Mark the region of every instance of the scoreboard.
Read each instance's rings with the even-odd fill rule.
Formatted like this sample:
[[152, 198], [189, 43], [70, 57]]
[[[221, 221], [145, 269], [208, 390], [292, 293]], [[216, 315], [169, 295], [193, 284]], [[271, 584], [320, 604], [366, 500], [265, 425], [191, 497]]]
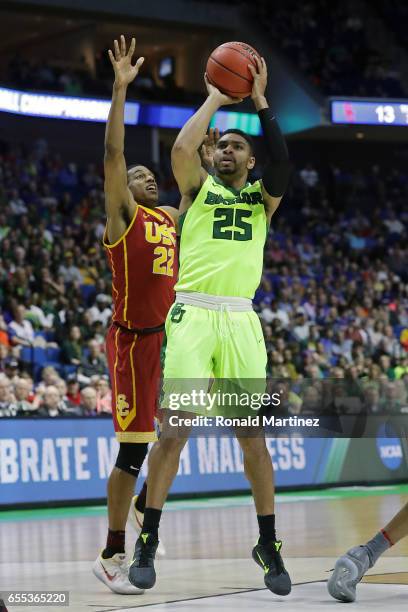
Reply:
[[390, 101], [386, 99], [372, 99], [368, 100], [354, 99], [330, 99], [331, 121], [334, 124], [378, 125], [389, 126], [408, 126], [408, 100], [394, 101]]

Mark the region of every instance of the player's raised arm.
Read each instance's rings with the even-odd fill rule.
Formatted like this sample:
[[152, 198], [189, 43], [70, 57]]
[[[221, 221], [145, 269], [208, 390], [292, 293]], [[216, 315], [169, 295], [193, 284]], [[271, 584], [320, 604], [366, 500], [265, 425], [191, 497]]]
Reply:
[[173, 172], [182, 195], [191, 195], [198, 191], [207, 176], [207, 172], [203, 169], [198, 151], [203, 143], [210, 121], [213, 115], [221, 106], [240, 102], [242, 100], [232, 98], [222, 93], [215, 87], [211, 85], [205, 76], [208, 96], [204, 103], [182, 128], [177, 137], [172, 149], [171, 158]]
[[254, 78], [253, 86], [251, 96], [258, 114], [262, 128], [268, 153], [268, 160], [263, 172], [262, 180], [263, 190], [263, 195], [267, 216], [269, 221], [279, 204], [282, 198], [287, 186], [290, 174], [290, 166], [288, 150], [276, 119], [270, 109], [265, 96], [265, 92], [267, 83], [267, 69], [265, 60], [256, 58], [257, 69], [251, 65], [248, 66]]
[[117, 240], [127, 228], [123, 213], [124, 210], [127, 216], [132, 214], [131, 208], [134, 203], [133, 198], [127, 186], [127, 173], [124, 152], [124, 139], [125, 135], [124, 122], [124, 110], [128, 85], [135, 79], [144, 60], [141, 56], [133, 66], [132, 60], [135, 49], [135, 41], [133, 37], [128, 51], [126, 51], [126, 43], [123, 34], [120, 38], [120, 46], [117, 40], [114, 41], [114, 52], [109, 50], [109, 56], [114, 70], [115, 78], [113, 86], [112, 101], [105, 132], [105, 154], [104, 158], [105, 180], [105, 203], [108, 220], [108, 237], [111, 242]]

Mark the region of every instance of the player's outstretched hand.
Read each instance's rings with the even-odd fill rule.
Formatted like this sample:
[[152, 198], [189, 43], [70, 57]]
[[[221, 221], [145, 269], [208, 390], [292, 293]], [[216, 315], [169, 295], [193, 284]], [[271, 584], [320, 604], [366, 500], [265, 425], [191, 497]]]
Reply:
[[120, 47], [117, 40], [114, 41], [114, 53], [110, 50], [108, 51], [109, 57], [113, 67], [115, 75], [115, 82], [114, 84], [116, 88], [125, 87], [131, 83], [134, 80], [138, 73], [140, 68], [144, 61], [144, 57], [139, 58], [133, 66], [132, 59], [134, 54], [136, 43], [135, 38], [132, 38], [128, 51], [126, 53], [126, 43], [125, 38], [122, 34], [120, 37]]
[[256, 68], [251, 64], [247, 65], [254, 79], [252, 89], [251, 97], [253, 100], [261, 97], [265, 96], [265, 92], [267, 84], [267, 67], [264, 58], [259, 59], [257, 56], [255, 59], [256, 60], [257, 68]]
[[235, 104], [242, 102], [242, 98], [233, 98], [227, 95], [222, 93], [218, 88], [211, 84], [208, 78], [205, 73], [204, 78], [207, 90], [209, 96], [216, 98], [219, 106]]
[[216, 145], [220, 137], [219, 128], [210, 128], [208, 133], [205, 137], [202, 145], [200, 150], [200, 154], [204, 168], [209, 169], [213, 168], [213, 159], [215, 151]]

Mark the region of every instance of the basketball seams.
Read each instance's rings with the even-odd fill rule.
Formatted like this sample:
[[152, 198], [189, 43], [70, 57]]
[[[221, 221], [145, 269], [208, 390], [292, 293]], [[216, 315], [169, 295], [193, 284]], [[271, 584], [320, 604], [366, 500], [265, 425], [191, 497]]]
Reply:
[[[231, 46], [227, 43], [221, 46], [226, 49], [229, 49], [235, 51], [245, 57], [249, 59], [252, 59], [247, 57], [249, 52], [252, 56], [260, 58], [259, 54], [258, 54], [248, 46], [247, 48], [246, 46], [247, 52], [245, 53], [238, 48], [236, 47]], [[253, 66], [256, 67], [256, 64]]]
[[253, 82], [249, 79], [231, 69], [218, 61], [211, 56], [208, 61], [211, 61], [215, 63], [220, 67], [229, 72], [235, 76], [249, 83]]
[[256, 68], [256, 58], [260, 58], [259, 53], [252, 47], [246, 43], [234, 41], [230, 41], [219, 46], [212, 52], [207, 62], [207, 72], [211, 83], [228, 95], [244, 98], [250, 94], [253, 87], [253, 78], [248, 66], [249, 63]]

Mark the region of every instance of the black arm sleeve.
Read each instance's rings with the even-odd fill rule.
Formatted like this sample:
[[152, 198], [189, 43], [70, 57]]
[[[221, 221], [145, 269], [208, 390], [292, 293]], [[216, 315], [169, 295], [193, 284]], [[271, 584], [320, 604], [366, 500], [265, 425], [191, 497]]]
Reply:
[[263, 132], [268, 154], [268, 160], [263, 172], [262, 180], [265, 190], [273, 197], [281, 197], [285, 192], [291, 173], [291, 166], [287, 146], [276, 119], [269, 108], [259, 110], [258, 114]]

